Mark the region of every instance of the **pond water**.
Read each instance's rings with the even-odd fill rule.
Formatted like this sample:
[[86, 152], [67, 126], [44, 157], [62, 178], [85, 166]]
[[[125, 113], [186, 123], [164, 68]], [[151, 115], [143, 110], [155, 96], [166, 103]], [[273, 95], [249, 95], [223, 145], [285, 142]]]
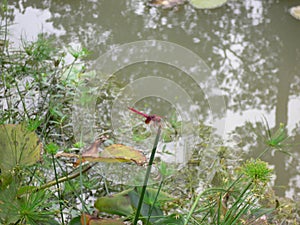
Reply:
[[[297, 0], [283, 1], [277, 0], [261, 1], [257, 0], [231, 1], [219, 8], [210, 10], [197, 10], [187, 3], [175, 9], [165, 9], [150, 7], [141, 0], [118, 0], [26, 1], [8, 1], [12, 10], [10, 20], [13, 24], [10, 28], [10, 39], [18, 46], [21, 35], [28, 40], [35, 39], [37, 34], [42, 31], [54, 37], [57, 43], [62, 46], [83, 46], [93, 52], [88, 60], [100, 73], [113, 71], [122, 85], [129, 88], [127, 94], [138, 95], [130, 99], [141, 109], [149, 109], [153, 112], [164, 115], [175, 109], [184, 121], [202, 120], [216, 128], [216, 133], [224, 138], [241, 146], [246, 151], [245, 158], [259, 155], [263, 147], [256, 142], [256, 137], [249, 137], [249, 132], [266, 118], [272, 130], [276, 130], [282, 123], [286, 124], [292, 142], [299, 143], [300, 135], [300, 23], [289, 14], [289, 8], [298, 4]], [[294, 158], [279, 153], [269, 154], [264, 159], [275, 166], [276, 177], [274, 185], [277, 195], [300, 199], [300, 167], [299, 146], [289, 148]], [[109, 52], [107, 65], [116, 67], [101, 70], [105, 65], [101, 57]], [[148, 52], [147, 45], [153, 47], [156, 52]], [[125, 63], [121, 65], [114, 63], [121, 60]], [[125, 101], [125, 95], [117, 101]], [[123, 107], [115, 109], [128, 110]], [[134, 59], [138, 55], [142, 59]]]

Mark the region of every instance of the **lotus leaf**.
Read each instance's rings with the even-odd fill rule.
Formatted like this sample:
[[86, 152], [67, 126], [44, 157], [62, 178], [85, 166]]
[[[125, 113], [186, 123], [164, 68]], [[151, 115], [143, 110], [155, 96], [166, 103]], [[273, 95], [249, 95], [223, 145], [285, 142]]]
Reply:
[[[140, 197], [140, 192], [139, 188], [131, 188], [119, 193], [109, 196], [101, 197], [97, 199], [94, 206], [101, 212], [104, 212], [121, 216], [129, 216], [134, 213], [135, 209], [137, 208]], [[161, 208], [164, 203], [175, 200], [170, 195], [166, 193], [161, 191], [157, 197], [157, 200], [156, 197], [158, 189], [147, 188], [144, 200], [142, 206], [141, 214], [146, 218], [148, 215], [150, 207], [153, 207], [151, 213], [152, 217], [150, 221], [153, 222], [162, 217], [163, 217], [163, 212]], [[156, 204], [153, 206], [153, 204], [156, 198]]]
[[99, 211], [122, 216], [128, 216], [132, 214], [134, 212], [129, 195], [129, 193], [133, 191], [132, 189], [129, 189], [122, 192], [109, 196], [101, 197], [97, 199], [94, 205]]
[[223, 5], [228, 1], [226, 0], [190, 0], [190, 4], [194, 6], [195, 8], [200, 9], [211, 9], [219, 7]]
[[36, 133], [28, 131], [24, 125], [7, 124], [5, 125], [0, 125], [0, 153], [1, 157], [0, 166], [1, 172], [4, 174], [19, 166], [28, 166], [33, 164], [40, 160], [42, 149], [42, 144], [39, 139]]

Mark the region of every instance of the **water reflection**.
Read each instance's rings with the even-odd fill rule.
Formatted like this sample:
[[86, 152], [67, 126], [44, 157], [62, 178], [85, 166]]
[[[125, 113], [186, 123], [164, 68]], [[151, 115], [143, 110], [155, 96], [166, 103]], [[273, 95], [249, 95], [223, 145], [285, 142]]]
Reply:
[[[253, 115], [267, 115], [270, 124], [272, 129], [277, 129], [282, 122], [289, 125], [289, 133], [294, 135], [293, 141], [299, 142], [299, 109], [300, 65], [299, 22], [289, 15], [288, 9], [297, 4], [297, 0], [287, 1], [280, 0], [264, 1], [230, 1], [223, 7], [213, 10], [195, 10], [188, 4], [181, 6], [176, 10], [165, 10], [146, 6], [144, 1], [138, 0], [121, 1], [117, 0], [105, 1], [51, 1], [45, 0], [43, 1], [29, 1], [9, 2], [14, 9], [22, 13], [28, 13], [28, 9], [43, 10], [44, 13], [52, 13], [46, 23], [52, 23], [57, 41], [61, 43], [78, 43], [94, 51], [89, 60], [97, 59], [102, 54], [125, 43], [141, 40], [157, 39], [176, 43], [191, 50], [202, 58], [212, 71], [211, 76], [217, 79], [226, 97], [226, 103], [228, 112], [227, 123], [231, 124], [230, 129], [239, 134], [248, 143], [256, 143], [255, 138], [251, 139], [248, 132], [251, 127], [255, 127], [260, 119]], [[299, 160], [297, 148], [292, 148], [293, 158], [285, 157], [284, 164], [280, 153], [266, 159], [276, 166], [277, 177], [275, 185], [279, 186], [289, 184], [291, 188], [285, 192], [292, 196], [299, 191]], [[174, 75], [173, 79], [177, 82], [182, 82], [187, 90], [192, 83], [183, 79], [181, 75]], [[246, 147], [252, 155], [256, 155], [257, 151], [261, 151], [261, 145]], [[16, 20], [14, 11], [9, 16], [11, 23]], [[141, 74], [142, 66], [133, 68], [137, 74]], [[285, 190], [279, 188], [279, 194], [283, 194]], [[158, 70], [155, 64], [156, 69], [152, 68], [152, 73]], [[151, 74], [151, 67], [149, 67], [147, 72]], [[219, 115], [220, 120], [224, 115]], [[290, 176], [286, 176], [287, 170]]]

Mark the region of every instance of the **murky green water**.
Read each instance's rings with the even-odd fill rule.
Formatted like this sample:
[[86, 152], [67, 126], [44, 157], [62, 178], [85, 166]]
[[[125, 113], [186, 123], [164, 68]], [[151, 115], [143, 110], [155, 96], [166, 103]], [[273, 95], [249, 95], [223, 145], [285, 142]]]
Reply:
[[[127, 86], [142, 78], [152, 76], [166, 79], [171, 86], [165, 89], [165, 93], [170, 93], [179, 99], [184, 93], [190, 98], [186, 107], [183, 100], [178, 101], [178, 107], [170, 100], [163, 99], [163, 93], [146, 79], [132, 89], [140, 93], [148, 93], [142, 98], [137, 99], [138, 106], [144, 106], [151, 95], [152, 96], [148, 103], [155, 113], [166, 114], [173, 108], [179, 108], [182, 116], [186, 113], [186, 118], [194, 121], [193, 112], [202, 120], [216, 127], [218, 134], [246, 149], [245, 157], [256, 156], [261, 152], [263, 147], [256, 143], [257, 137], [249, 136], [252, 127], [261, 122], [264, 115], [272, 129], [278, 128], [280, 123], [286, 123], [293, 142], [299, 143], [300, 107], [299, 89], [300, 85], [300, 22], [290, 16], [288, 9], [300, 1], [281, 1], [277, 0], [265, 1], [252, 0], [242, 1], [230, 1], [223, 7], [212, 10], [196, 10], [187, 3], [176, 10], [165, 10], [146, 6], [143, 0], [53, 1], [31, 1], [8, 2], [15, 9], [11, 14], [11, 20], [14, 24], [11, 28], [11, 39], [17, 44], [21, 35], [33, 40], [38, 32], [43, 31], [54, 37], [61, 46], [70, 44], [83, 46], [93, 52], [88, 61], [93, 63], [97, 69], [98, 57], [109, 51], [115, 51], [118, 56], [118, 47], [128, 43], [145, 40], [156, 40], [170, 42], [191, 51], [203, 60], [209, 69], [209, 76], [202, 77], [200, 86], [189, 74], [181, 69], [160, 60], [149, 62], [136, 62], [119, 69], [115, 74], [122, 85]], [[269, 154], [265, 159], [275, 166], [276, 176], [274, 187], [279, 195], [297, 198], [300, 192], [300, 176], [299, 147], [290, 148], [293, 158], [277, 153]], [[224, 97], [225, 109], [217, 112], [213, 109], [214, 100], [206, 96], [220, 96], [220, 89]], [[170, 55], [164, 55], [166, 61], [174, 56], [170, 50]], [[180, 61], [189, 64], [189, 57]], [[130, 55], [121, 59], [131, 61]], [[146, 54], [141, 51], [136, 51], [135, 54]], [[179, 86], [178, 92], [174, 87]]]

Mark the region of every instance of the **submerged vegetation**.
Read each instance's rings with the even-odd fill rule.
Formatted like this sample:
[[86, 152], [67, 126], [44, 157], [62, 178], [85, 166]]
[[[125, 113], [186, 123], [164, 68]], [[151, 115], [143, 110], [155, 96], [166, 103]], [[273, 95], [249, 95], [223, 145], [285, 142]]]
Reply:
[[[274, 170], [260, 158], [273, 150], [285, 153], [288, 139], [286, 128], [282, 124], [273, 134], [266, 121], [262, 135], [265, 147], [257, 158], [250, 159], [243, 163], [239, 161], [239, 157], [236, 150], [222, 143], [214, 146], [209, 145], [209, 138], [212, 131], [211, 127], [203, 125], [199, 126], [199, 137], [201, 141], [195, 147], [193, 157], [185, 167], [178, 172], [169, 164], [161, 160], [155, 161], [156, 148], [160, 136], [160, 125], [149, 162], [138, 151], [123, 145], [113, 144], [115, 139], [110, 131], [103, 131], [102, 135], [83, 154], [79, 154], [84, 144], [75, 140], [72, 127], [72, 103], [76, 90], [85, 76], [85, 67], [81, 60], [88, 55], [88, 50], [70, 48], [66, 51], [56, 48], [50, 39], [44, 34], [39, 35], [34, 43], [23, 42], [23, 49], [13, 50], [7, 36], [7, 24], [0, 23], [0, 34], [0, 64], [1, 70], [0, 93], [1, 108], [0, 115], [0, 159], [0, 224], [68, 224], [72, 225], [87, 224], [137, 224], [140, 219], [145, 224], [279, 224], [285, 222], [292, 224], [299, 224], [299, 205], [276, 197], [270, 184]], [[134, 178], [142, 180], [143, 186], [116, 185], [100, 173], [101, 168], [97, 167], [97, 162], [120, 163], [136, 164], [141, 168], [147, 167], [146, 172], [139, 174]], [[160, 176], [156, 183], [148, 184], [149, 179], [156, 179], [149, 176], [152, 164], [158, 168]], [[149, 136], [138, 136], [139, 129], [133, 132], [133, 138], [143, 139]], [[170, 125], [177, 128], [179, 122], [173, 117]], [[73, 59], [70, 63], [65, 60], [68, 53]], [[113, 88], [108, 84], [107, 89], [112, 92]], [[99, 155], [99, 147], [104, 148]], [[210, 156], [214, 160], [207, 160]]]

